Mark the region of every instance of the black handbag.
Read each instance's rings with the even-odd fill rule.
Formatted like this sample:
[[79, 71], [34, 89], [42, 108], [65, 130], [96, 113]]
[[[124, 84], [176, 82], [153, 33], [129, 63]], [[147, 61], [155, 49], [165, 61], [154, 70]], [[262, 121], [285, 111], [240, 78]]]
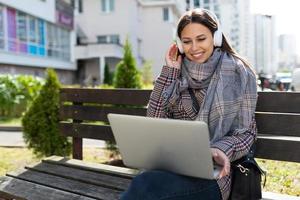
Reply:
[[262, 175], [264, 176], [264, 181], [263, 186], [265, 185], [266, 179], [266, 172], [262, 170], [254, 159], [254, 145], [252, 145], [250, 152], [245, 156], [231, 163], [232, 171], [232, 179], [230, 199], [233, 200], [254, 200], [261, 199], [262, 197], [261, 185]]

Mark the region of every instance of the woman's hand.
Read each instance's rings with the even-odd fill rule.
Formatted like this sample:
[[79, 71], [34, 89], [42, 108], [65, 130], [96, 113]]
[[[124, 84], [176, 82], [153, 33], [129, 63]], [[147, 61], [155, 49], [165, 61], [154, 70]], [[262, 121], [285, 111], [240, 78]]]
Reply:
[[228, 157], [226, 156], [224, 152], [216, 148], [211, 148], [212, 156], [214, 160], [218, 165], [223, 166], [219, 174], [218, 178], [221, 178], [227, 175], [229, 175], [230, 171], [230, 161]]
[[178, 49], [175, 43], [171, 45], [167, 52], [165, 57], [166, 63], [167, 66], [177, 68], [177, 69], [181, 69], [181, 65], [182, 59], [181, 55], [178, 55]]

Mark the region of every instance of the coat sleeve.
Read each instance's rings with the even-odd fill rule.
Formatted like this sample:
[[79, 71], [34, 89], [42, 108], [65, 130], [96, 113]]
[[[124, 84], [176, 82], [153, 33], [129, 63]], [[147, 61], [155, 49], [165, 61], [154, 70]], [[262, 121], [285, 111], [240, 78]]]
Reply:
[[163, 93], [166, 88], [174, 81], [179, 77], [180, 73], [180, 69], [175, 68], [166, 66], [163, 66], [161, 73], [155, 82], [154, 88], [151, 94], [150, 99], [148, 104], [147, 115], [148, 117], [167, 118], [169, 115], [163, 106], [163, 99], [164, 101]]

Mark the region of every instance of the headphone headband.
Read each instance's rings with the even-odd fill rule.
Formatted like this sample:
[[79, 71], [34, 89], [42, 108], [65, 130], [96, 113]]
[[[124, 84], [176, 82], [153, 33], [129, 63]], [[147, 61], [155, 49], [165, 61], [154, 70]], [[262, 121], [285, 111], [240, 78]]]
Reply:
[[[198, 8], [194, 9], [187, 12], [192, 12], [196, 11], [197, 13], [204, 12], [210, 16], [216, 23], [217, 24], [217, 28], [214, 33], [213, 35], [214, 41], [214, 46], [217, 47], [221, 47], [222, 45], [222, 31], [220, 25], [220, 23], [217, 17], [213, 12], [203, 8]], [[177, 23], [176, 34], [176, 40], [177, 46], [181, 54], [182, 52], [183, 54], [183, 48], [181, 40], [179, 37], [178, 32], [178, 25], [182, 18], [180, 18], [178, 24]]]

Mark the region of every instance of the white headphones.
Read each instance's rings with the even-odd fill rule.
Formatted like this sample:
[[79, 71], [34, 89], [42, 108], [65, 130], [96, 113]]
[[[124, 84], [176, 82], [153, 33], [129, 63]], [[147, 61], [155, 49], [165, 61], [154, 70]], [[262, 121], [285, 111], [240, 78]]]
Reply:
[[[221, 47], [222, 45], [222, 32], [219, 21], [216, 15], [212, 12], [206, 9], [200, 8], [196, 8], [189, 12], [195, 11], [196, 10], [197, 12], [201, 12], [201, 11], [206, 13], [213, 19], [214, 19], [217, 25], [217, 29], [214, 33], [213, 38], [214, 36], [214, 46], [217, 47]], [[180, 53], [184, 53], [183, 48], [182, 42], [177, 33], [178, 33], [178, 26], [177, 24], [176, 35], [176, 40], [177, 46], [179, 50]], [[180, 18], [179, 22], [181, 20]]]

